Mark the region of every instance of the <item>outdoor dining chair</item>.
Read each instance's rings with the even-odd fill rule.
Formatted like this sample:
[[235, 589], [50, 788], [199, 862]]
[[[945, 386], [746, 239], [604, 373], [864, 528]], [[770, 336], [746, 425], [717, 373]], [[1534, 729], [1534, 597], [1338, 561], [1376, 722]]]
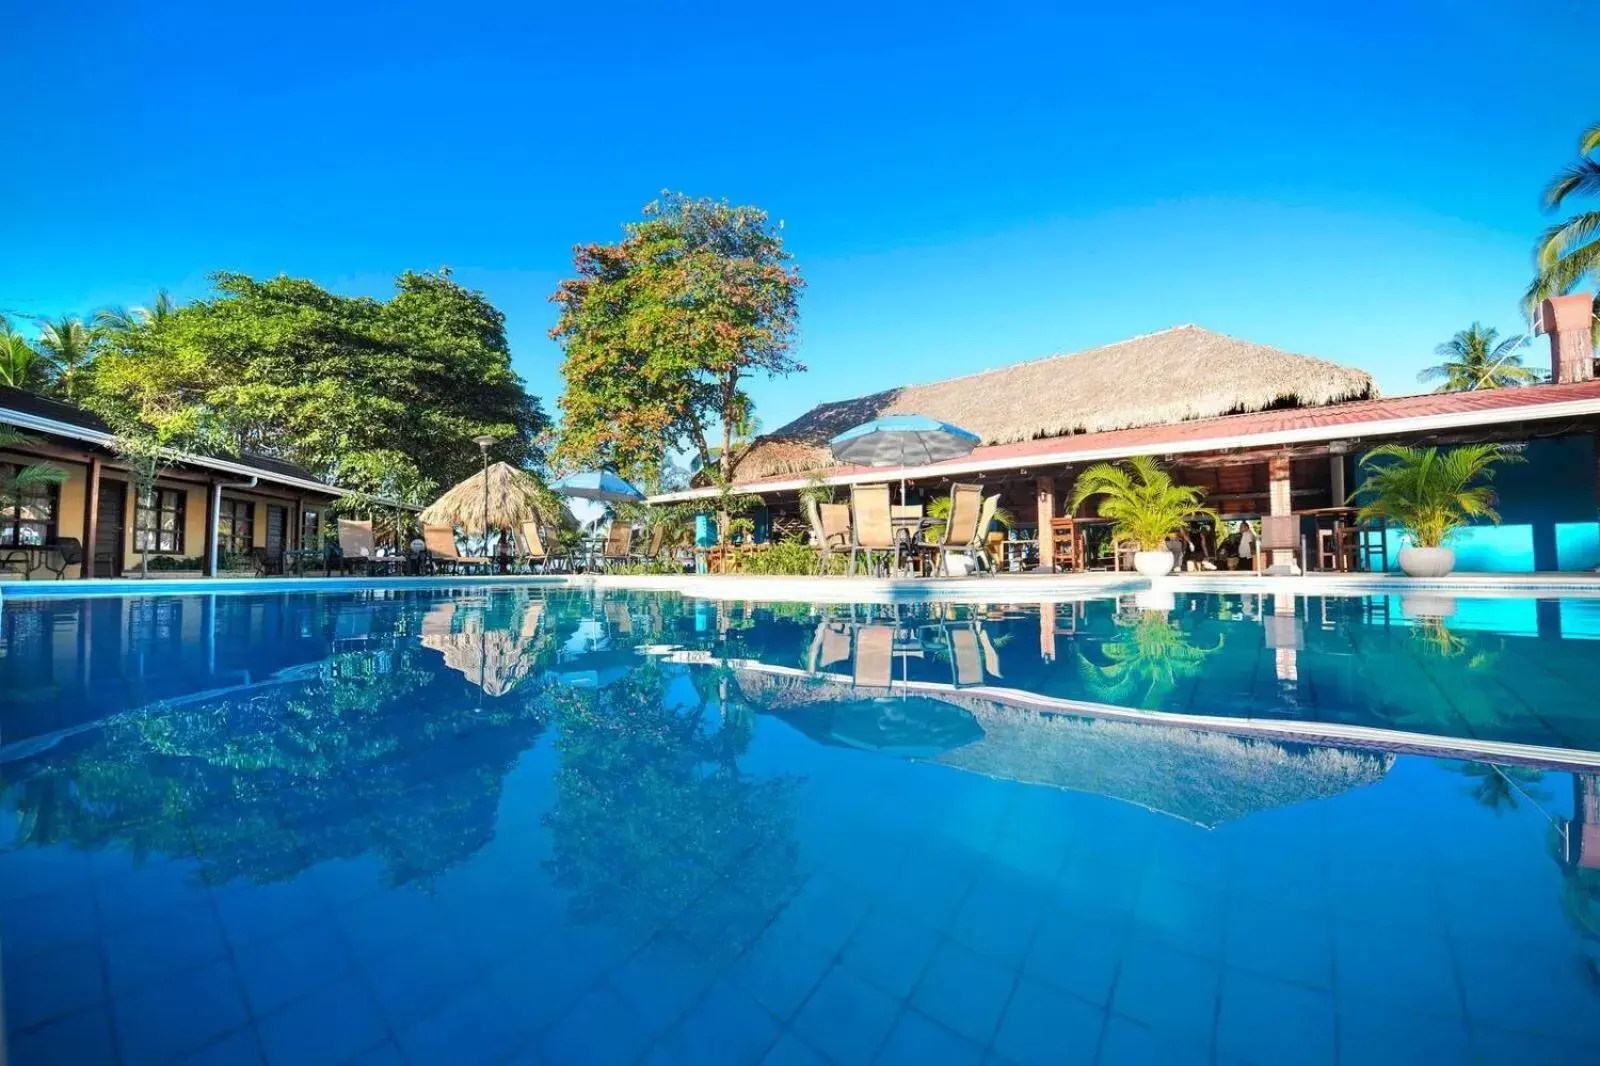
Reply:
[[949, 513], [942, 536], [937, 543], [929, 546], [938, 556], [935, 572], [949, 575], [949, 555], [961, 554], [972, 560], [975, 569], [978, 565], [974, 552], [980, 538], [980, 518], [983, 511], [982, 488], [976, 484], [958, 484], [951, 487]]
[[613, 521], [609, 528], [601, 557], [601, 565], [603, 570], [609, 571], [618, 566], [625, 566], [633, 560], [632, 551], [633, 528], [625, 522]]
[[851, 489], [851, 535], [848, 573], [855, 574], [858, 555], [864, 555], [867, 566], [872, 569], [875, 559], [883, 560], [886, 568], [890, 559], [897, 563], [897, 542], [892, 525], [890, 487], [886, 484], [854, 485]]
[[443, 565], [458, 573], [475, 568], [486, 570], [492, 562], [489, 558], [462, 556], [457, 547], [453, 529], [448, 526], [423, 525], [424, 543], [436, 570]]
[[821, 503], [815, 500], [806, 500], [806, 514], [811, 530], [812, 544], [818, 553], [818, 574], [828, 573], [831, 555], [835, 551], [845, 551], [851, 546], [850, 509], [848, 505], [829, 503]]
[[42, 564], [48, 570], [54, 574], [57, 580], [63, 579], [66, 571], [69, 567], [82, 564], [84, 560], [84, 553], [81, 541], [76, 538], [59, 538], [54, 545], [55, 564], [51, 562], [50, 556], [46, 556]]

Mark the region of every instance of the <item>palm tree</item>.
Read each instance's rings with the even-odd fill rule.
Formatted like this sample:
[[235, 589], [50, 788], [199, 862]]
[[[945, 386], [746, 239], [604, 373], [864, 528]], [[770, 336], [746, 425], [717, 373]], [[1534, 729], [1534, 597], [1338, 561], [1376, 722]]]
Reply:
[[146, 328], [157, 328], [167, 323], [175, 313], [175, 305], [166, 289], [159, 289], [150, 307], [138, 306], [129, 308], [118, 305], [110, 306], [96, 311], [92, 319], [93, 328], [103, 333], [124, 333]]
[[1113, 521], [1113, 535], [1117, 541], [1134, 540], [1143, 551], [1163, 550], [1167, 538], [1194, 519], [1205, 518], [1218, 522], [1216, 513], [1204, 505], [1205, 490], [1196, 487], [1178, 485], [1156, 460], [1148, 456], [1135, 456], [1122, 464], [1102, 463], [1086, 469], [1076, 480], [1069, 513], [1075, 514], [1089, 498], [1099, 497], [1099, 515]]
[[1418, 547], [1437, 547], [1457, 529], [1478, 518], [1498, 524], [1495, 495], [1489, 485], [1495, 464], [1521, 459], [1499, 444], [1474, 444], [1445, 449], [1388, 444], [1372, 450], [1362, 459], [1362, 468], [1370, 471], [1356, 494], [1367, 499], [1357, 516], [1363, 523], [1379, 517], [1407, 532]]
[[[1600, 211], [1588, 209], [1547, 228], [1540, 236], [1535, 248], [1537, 275], [1524, 296], [1531, 312], [1543, 299], [1572, 292], [1584, 279], [1600, 276]], [[1543, 207], [1550, 212], [1560, 209], [1569, 196], [1600, 194], [1600, 160], [1594, 157], [1600, 149], [1600, 123], [1584, 131], [1579, 140], [1578, 157], [1553, 178], [1542, 194]]]
[[44, 386], [49, 380], [52, 368], [50, 360], [7, 324], [0, 323], [0, 385], [21, 389], [36, 390]]
[[56, 365], [60, 389], [70, 398], [75, 398], [78, 391], [77, 384], [97, 353], [103, 334], [97, 329], [91, 327], [75, 316], [63, 316], [57, 319], [42, 321], [39, 328], [38, 346], [47, 353]]
[[1519, 350], [1527, 345], [1527, 334], [1500, 341], [1496, 329], [1483, 327], [1475, 321], [1469, 329], [1457, 332], [1450, 341], [1437, 346], [1433, 352], [1445, 360], [1418, 373], [1420, 382], [1443, 380], [1434, 392], [1445, 393], [1528, 385], [1540, 381], [1538, 372], [1523, 365]]
[[[26, 490], [45, 485], [58, 485], [66, 481], [69, 475], [66, 470], [49, 463], [22, 465], [0, 464], [0, 501], [14, 500]], [[0, 449], [24, 447], [35, 443], [33, 438], [5, 424], [0, 424]]]

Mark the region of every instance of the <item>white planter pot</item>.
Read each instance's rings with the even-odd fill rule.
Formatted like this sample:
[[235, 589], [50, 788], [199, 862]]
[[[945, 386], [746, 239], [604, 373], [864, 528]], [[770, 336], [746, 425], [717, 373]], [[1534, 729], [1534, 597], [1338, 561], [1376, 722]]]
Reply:
[[1134, 595], [1135, 604], [1141, 611], [1169, 612], [1175, 609], [1175, 593], [1163, 584], [1162, 586], [1139, 590]]
[[1401, 610], [1403, 615], [1411, 618], [1446, 619], [1453, 617], [1457, 610], [1457, 602], [1455, 597], [1433, 593], [1411, 593], [1401, 597]]
[[1441, 547], [1421, 547], [1409, 546], [1401, 549], [1399, 556], [1399, 565], [1406, 575], [1419, 578], [1440, 578], [1447, 575], [1453, 570], [1456, 558], [1452, 549]]
[[1157, 578], [1170, 574], [1175, 564], [1173, 553], [1164, 549], [1157, 551], [1135, 551], [1133, 562], [1135, 570], [1144, 577]]

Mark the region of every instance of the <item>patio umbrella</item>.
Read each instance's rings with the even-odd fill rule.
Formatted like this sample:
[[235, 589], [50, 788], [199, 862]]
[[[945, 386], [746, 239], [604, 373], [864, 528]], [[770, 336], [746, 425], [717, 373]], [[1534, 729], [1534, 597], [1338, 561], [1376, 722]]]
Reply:
[[[829, 443], [833, 456], [843, 464], [875, 466], [901, 466], [930, 464], [967, 455], [981, 442], [981, 438], [971, 431], [921, 415], [893, 415], [873, 420], [854, 427], [832, 438]], [[905, 482], [903, 476], [900, 480], [902, 505], [905, 501]]]
[[489, 529], [516, 529], [522, 522], [535, 521], [550, 525], [566, 525], [570, 521], [562, 504], [536, 476], [502, 461], [496, 463], [455, 485], [421, 512], [419, 519], [424, 524], [458, 527], [464, 530], [484, 530], [486, 517]]
[[551, 485], [552, 490], [561, 495], [609, 503], [626, 503], [642, 501], [645, 497], [642, 493], [610, 470], [590, 470], [569, 475], [558, 480]]

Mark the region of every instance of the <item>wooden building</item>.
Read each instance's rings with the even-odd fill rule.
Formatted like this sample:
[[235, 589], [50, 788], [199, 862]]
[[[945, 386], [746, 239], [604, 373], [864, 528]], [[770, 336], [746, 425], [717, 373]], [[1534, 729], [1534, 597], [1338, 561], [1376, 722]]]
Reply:
[[0, 501], [0, 579], [52, 577], [62, 568], [61, 541], [75, 541], [83, 547], [83, 562], [64, 568], [63, 577], [108, 578], [136, 571], [147, 556], [162, 572], [212, 575], [228, 566], [249, 571], [258, 548], [272, 555], [321, 544], [328, 506], [343, 492], [296, 465], [264, 456], [219, 457], [183, 454], [164, 464], [152, 496], [138, 500], [130, 473], [112, 448], [113, 432], [100, 418], [82, 408], [20, 390], [0, 387], [0, 422], [26, 434], [30, 443], [0, 450], [0, 465], [14, 467], [48, 462], [69, 474], [60, 486], [39, 487]]

